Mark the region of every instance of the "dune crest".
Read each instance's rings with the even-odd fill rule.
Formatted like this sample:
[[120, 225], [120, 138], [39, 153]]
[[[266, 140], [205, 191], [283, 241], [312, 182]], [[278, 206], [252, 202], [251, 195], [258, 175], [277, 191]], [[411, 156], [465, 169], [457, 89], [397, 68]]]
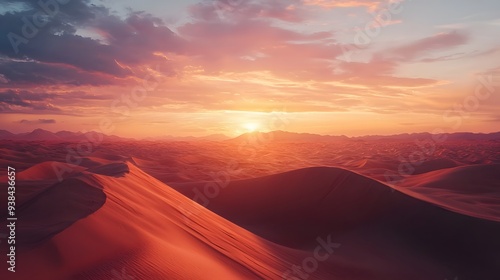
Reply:
[[[31, 232], [29, 237], [39, 242], [44, 241], [40, 246], [28, 251], [22, 251], [19, 257], [32, 264], [34, 269], [30, 270], [20, 270], [16, 275], [17, 279], [109, 279], [113, 277], [113, 270], [119, 269], [121, 265], [126, 265], [128, 273], [138, 279], [176, 279], [181, 275], [187, 279], [243, 279], [254, 279], [266, 276], [278, 280], [282, 272], [290, 265], [285, 259], [294, 260], [290, 256], [300, 259], [301, 253], [272, 244], [200, 207], [189, 199], [143, 172], [130, 163], [103, 165], [103, 169], [84, 171], [80, 177], [67, 179], [49, 188], [49, 194], [41, 194], [32, 204], [26, 205], [22, 218], [31, 224], [40, 224], [40, 229], [46, 228], [48, 221], [47, 210], [41, 211], [56, 199], [51, 195], [60, 195], [66, 198], [66, 206], [74, 205], [63, 214], [72, 216], [74, 224], [48, 239], [45, 232]], [[91, 186], [94, 191], [104, 191], [106, 202], [95, 212], [83, 219], [76, 220], [78, 210], [73, 207], [88, 207], [88, 202], [78, 202]], [[283, 251], [283, 259], [275, 256], [270, 248]], [[54, 221], [63, 221], [64, 217], [50, 214]], [[54, 211], [60, 211], [59, 204], [53, 204]], [[76, 197], [67, 193], [77, 189]], [[128, 167], [129, 172], [122, 173], [124, 166]], [[197, 269], [190, 268], [195, 260]], [[92, 198], [99, 197], [93, 193]], [[198, 213], [193, 216], [187, 213]], [[324, 276], [325, 272], [318, 273]], [[209, 277], [207, 271], [211, 272]]]
[[[500, 271], [497, 265], [500, 261], [500, 241], [493, 236], [500, 234], [500, 224], [483, 217], [451, 208], [437, 200], [423, 198], [421, 194], [397, 186], [391, 187], [364, 176], [341, 168], [323, 167], [301, 169], [253, 179], [231, 181], [218, 196], [209, 199], [208, 208], [222, 216], [265, 238], [289, 247], [310, 250], [314, 247], [314, 237], [329, 234], [341, 241], [348, 243], [363, 244], [368, 240], [379, 244], [371, 249], [367, 243], [358, 253], [368, 249], [373, 253], [372, 258], [379, 254], [414, 256], [413, 263], [429, 260], [461, 272], [461, 275], [494, 275]], [[179, 185], [178, 190], [190, 197], [196, 197], [195, 193], [203, 193], [206, 183]], [[477, 178], [484, 169], [477, 165], [473, 170]], [[460, 174], [468, 169], [457, 168], [456, 172]], [[451, 172], [446, 170], [437, 170], [437, 174]], [[459, 178], [464, 186], [470, 183]], [[496, 168], [490, 168], [490, 172], [497, 172]], [[398, 258], [390, 261], [399, 263]], [[486, 178], [493, 178], [486, 173]]]
[[493, 221], [500, 222], [500, 183], [497, 178], [500, 173], [500, 164], [478, 164], [480, 165], [462, 166], [437, 170], [422, 174], [410, 176], [400, 184], [398, 189], [408, 194], [430, 202], [459, 213]]

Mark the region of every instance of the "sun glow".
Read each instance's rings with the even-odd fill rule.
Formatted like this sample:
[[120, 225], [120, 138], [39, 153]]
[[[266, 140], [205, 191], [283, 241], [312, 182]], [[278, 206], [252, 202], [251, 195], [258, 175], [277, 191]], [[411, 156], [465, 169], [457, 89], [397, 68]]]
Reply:
[[257, 123], [246, 123], [245, 125], [244, 123], [244, 128], [247, 129], [248, 132], [253, 132], [259, 129], [259, 124]]

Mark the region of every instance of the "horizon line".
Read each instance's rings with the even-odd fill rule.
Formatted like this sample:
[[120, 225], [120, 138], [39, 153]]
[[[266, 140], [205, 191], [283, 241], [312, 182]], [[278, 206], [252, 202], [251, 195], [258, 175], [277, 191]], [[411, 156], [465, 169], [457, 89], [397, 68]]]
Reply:
[[213, 133], [201, 136], [188, 135], [188, 136], [163, 135], [159, 136], [149, 136], [141, 138], [123, 136], [115, 134], [106, 134], [99, 131], [92, 130], [90, 131], [73, 131], [67, 130], [53, 131], [41, 128], [37, 128], [30, 131], [15, 133], [5, 129], [0, 129], [0, 131], [4, 131], [17, 136], [25, 134], [29, 134], [39, 130], [55, 134], [62, 132], [68, 132], [76, 134], [97, 133], [112, 137], [116, 137], [133, 140], [147, 140], [153, 138], [156, 140], [165, 140], [161, 138], [205, 138], [213, 136], [222, 136], [227, 138], [223, 140], [228, 140], [238, 138], [245, 135], [261, 133], [266, 134], [280, 132], [295, 134], [305, 134], [324, 137], [345, 137], [351, 139], [369, 137], [386, 137], [407, 135], [409, 136], [417, 134], [442, 135], [464, 134], [483, 135], [487, 135], [500, 133], [500, 131], [484, 132], [461, 131], [451, 132], [435, 133], [426, 131], [422, 132], [405, 132], [393, 134], [367, 134], [355, 136], [351, 136], [343, 134], [323, 134], [307, 132], [301, 132], [281, 130], [263, 131], [251, 131], [236, 135], [237, 136], [229, 136], [223, 133]]

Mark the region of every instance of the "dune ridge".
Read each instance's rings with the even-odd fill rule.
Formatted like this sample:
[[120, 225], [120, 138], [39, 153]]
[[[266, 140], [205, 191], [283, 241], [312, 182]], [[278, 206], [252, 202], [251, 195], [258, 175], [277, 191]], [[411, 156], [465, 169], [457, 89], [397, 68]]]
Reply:
[[500, 222], [500, 182], [497, 175], [500, 174], [500, 164], [478, 164], [480, 165], [462, 166], [451, 168], [445, 168], [409, 177], [400, 184], [398, 189], [408, 194], [418, 198], [438, 205], [449, 210], [479, 218], [493, 221]]
[[[130, 260], [126, 263], [127, 271], [138, 279], [202, 279], [207, 277], [206, 271], [211, 271], [211, 276], [220, 279], [251, 279], [260, 278], [279, 279], [281, 274], [290, 263], [285, 260], [293, 260], [290, 256], [300, 259], [301, 252], [281, 247], [265, 240], [200, 207], [192, 201], [151, 177], [130, 163], [104, 165], [99, 169], [84, 171], [76, 177], [67, 178], [61, 183], [48, 188], [66, 197], [68, 205], [77, 203], [77, 198], [68, 196], [64, 192], [77, 181], [82, 179], [86, 181], [85, 186], [101, 186], [107, 201], [97, 210], [85, 218], [76, 217], [74, 209], [68, 209], [72, 215], [72, 225], [57, 233], [38, 247], [21, 253], [21, 257], [33, 265], [33, 270], [22, 270], [16, 275], [16, 279], [97, 279], [110, 279], [117, 263], [122, 262], [125, 256], [130, 256]], [[32, 217], [45, 224], [48, 220], [41, 215], [48, 213], [28, 204], [25, 209], [24, 219]], [[42, 195], [33, 201], [38, 205], [48, 206], [54, 198], [45, 200]], [[198, 213], [198, 215], [184, 215], [187, 210]], [[191, 269], [192, 261], [196, 261], [197, 270]], [[20, 228], [21, 235], [32, 230]], [[184, 212], [178, 209], [179, 205], [185, 207]], [[276, 256], [268, 247], [276, 249]], [[62, 217], [52, 216], [61, 222]], [[129, 172], [122, 172], [125, 165]], [[189, 223], [185, 222], [187, 218], [191, 219]], [[318, 274], [325, 276], [324, 271]]]
[[[402, 250], [422, 261], [431, 259], [464, 275], [490, 277], [500, 272], [496, 266], [500, 261], [500, 243], [494, 236], [500, 234], [500, 226], [497, 222], [498, 200], [494, 214], [477, 207], [470, 211], [457, 211], [460, 206], [450, 207], [452, 200], [439, 200], [440, 192], [430, 193], [424, 198], [418, 191], [411, 192], [401, 186], [390, 186], [356, 173], [341, 168], [325, 167], [313, 167], [252, 179], [231, 181], [218, 196], [210, 199], [207, 207], [216, 213], [257, 234], [285, 246], [307, 250], [314, 246], [314, 237], [330, 233], [339, 240], [345, 238], [350, 243], [362, 243], [363, 239], [375, 241], [385, 246], [370, 248], [374, 253], [372, 259], [391, 250], [391, 255], [403, 255]], [[458, 179], [464, 186], [474, 179], [467, 181], [460, 177], [479, 178], [487, 168], [493, 173], [498, 171], [496, 167], [484, 165], [472, 167], [459, 167], [434, 171], [439, 174], [455, 173], [460, 175]], [[180, 185], [177, 189], [189, 197], [196, 197], [195, 193], [202, 193], [205, 183]], [[500, 191], [497, 180], [489, 179], [490, 186], [498, 195]], [[390, 237], [402, 242], [396, 249]], [[461, 174], [473, 168], [474, 174]], [[408, 186], [416, 183], [408, 181]], [[494, 178], [486, 174], [485, 178]], [[451, 257], [453, 262], [447, 263]]]

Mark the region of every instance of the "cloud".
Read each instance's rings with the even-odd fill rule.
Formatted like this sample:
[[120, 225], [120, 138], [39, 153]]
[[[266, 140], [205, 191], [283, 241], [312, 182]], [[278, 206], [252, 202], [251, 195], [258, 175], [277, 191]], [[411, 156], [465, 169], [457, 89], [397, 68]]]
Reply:
[[364, 7], [370, 11], [374, 11], [378, 9], [383, 3], [392, 1], [383, 1], [361, 0], [302, 0], [305, 5], [315, 6], [323, 8], [347, 8]]
[[47, 119], [29, 120], [24, 119], [20, 121], [19, 122], [19, 123], [29, 125], [36, 125], [51, 124], [55, 124], [56, 122], [56, 120], [52, 119]]
[[95, 108], [110, 107], [113, 100], [117, 100], [117, 93], [113, 92], [102, 93], [91, 89], [87, 91], [62, 90], [54, 91], [37, 91], [18, 89], [11, 89], [0, 91], [0, 112], [5, 113], [43, 114], [74, 115], [88, 114], [94, 110], [103, 111]]
[[[269, 0], [230, 1], [226, 0], [203, 1], [190, 7], [191, 21], [177, 28], [177, 34], [168, 28], [162, 20], [143, 12], [131, 12], [123, 19], [102, 6], [90, 5], [88, 1], [79, 0], [70, 5], [61, 6], [61, 11], [27, 44], [21, 45], [22, 51], [18, 54], [12, 53], [12, 46], [6, 42], [0, 43], [0, 71], [11, 86], [42, 85], [69, 85], [73, 86], [96, 85], [126, 85], [144, 77], [148, 72], [149, 65], [161, 65], [162, 74], [170, 76], [183, 74], [188, 67], [197, 67], [206, 72], [215, 75], [222, 72], [242, 72], [269, 71], [275, 75], [297, 80], [321, 80], [344, 79], [347, 77], [334, 75], [336, 58], [342, 55], [341, 44], [335, 40], [335, 33], [327, 31], [317, 32], [301, 32], [286, 28], [276, 22], [300, 23], [312, 17], [307, 7], [314, 5], [356, 6], [369, 7], [381, 5], [384, 1], [311, 1], [293, 0], [289, 1]], [[22, 17], [31, 14], [37, 9], [36, 1], [18, 0], [32, 8], [0, 15], [0, 32], [7, 34], [17, 22], [18, 28]], [[390, 72], [393, 66], [380, 59], [371, 64], [378, 73]], [[355, 73], [354, 78], [367, 71], [364, 65], [343, 65], [347, 73]], [[78, 36], [77, 30], [87, 27], [99, 34], [100, 39]], [[412, 51], [403, 49], [398, 52], [403, 55]]]
[[25, 107], [30, 107], [33, 102], [45, 101], [49, 99], [54, 97], [54, 95], [45, 93], [35, 93], [27, 91], [20, 91], [8, 90], [0, 93], [0, 103], [4, 103], [9, 105], [13, 105]]
[[9, 81], [4, 74], [0, 74], [0, 83], [1, 83], [5, 84], [9, 82]]
[[84, 85], [94, 85], [96, 86], [117, 83], [118, 79], [111, 75], [101, 74], [93, 72], [88, 72], [69, 65], [52, 63], [45, 63], [29, 60], [16, 60], [0, 59], [0, 71], [11, 86], [33, 85], [34, 86], [59, 84], [79, 86]]
[[61, 113], [61, 109], [55, 106], [50, 102], [56, 95], [54, 94], [46, 93], [32, 92], [24, 90], [7, 90], [0, 93], [0, 112], [7, 113], [23, 112], [34, 113]]
[[[109, 10], [102, 6], [91, 5], [89, 1], [75, 0], [65, 5], [60, 5], [60, 12], [51, 18], [40, 28], [35, 27], [34, 35], [24, 39], [26, 43], [19, 43], [19, 53], [15, 52], [10, 40], [0, 40], [0, 71], [11, 84], [73, 84], [77, 85], [86, 84], [98, 85], [115, 83], [119, 84], [128, 78], [142, 78], [145, 74], [145, 68], [152, 64], [160, 64], [165, 65], [165, 59], [157, 56], [156, 52], [169, 53], [182, 53], [184, 48], [182, 39], [169, 29], [160, 19], [141, 12], [131, 12], [127, 17], [123, 19], [111, 14]], [[23, 3], [29, 8], [21, 11], [13, 11], [0, 15], [0, 36], [7, 39], [10, 33], [23, 37], [23, 18], [32, 21], [33, 15], [41, 10], [36, 1], [10, 1], [12, 3]], [[105, 37], [104, 41], [78, 35], [77, 31], [83, 28], [91, 28]], [[166, 73], [172, 72], [166, 69]]]
[[399, 77], [395, 76], [398, 68], [405, 63], [414, 61], [427, 62], [438, 60], [452, 59], [453, 55], [444, 55], [433, 60], [427, 58], [423, 59], [420, 57], [444, 50], [448, 51], [454, 47], [462, 45], [468, 42], [468, 36], [464, 34], [456, 32], [450, 32], [448, 33], [441, 33], [398, 46], [390, 48], [374, 53], [368, 62], [349, 62], [343, 61], [339, 65], [343, 72], [339, 76], [352, 83], [376, 86], [422, 87], [436, 85], [443, 83], [442, 81], [426, 78]]
[[445, 33], [441, 33], [412, 42], [408, 44], [388, 49], [376, 55], [382, 57], [398, 61], [409, 61], [422, 55], [442, 50], [446, 50], [467, 43], [469, 38], [466, 34], [460, 33], [456, 31]]
[[[274, 24], [277, 17], [268, 13], [269, 10], [279, 9], [284, 13], [293, 12], [282, 3], [290, 5], [298, 1], [271, 1], [267, 4], [263, 1], [243, 1], [238, 7], [236, 12], [231, 14], [229, 20], [219, 18], [214, 7], [205, 2], [195, 5], [191, 8], [194, 20], [178, 28], [179, 35], [190, 43], [186, 46], [186, 54], [190, 59], [189, 64], [198, 66], [206, 72], [215, 75], [222, 72], [244, 72], [269, 71], [278, 76], [304, 80], [322, 78], [326, 73], [331, 72], [331, 62], [342, 53], [340, 48], [335, 47], [334, 33], [326, 31], [320, 32], [299, 32]], [[272, 9], [267, 5], [272, 5]]]
[[297, 0], [279, 1], [281, 0], [206, 0], [194, 5], [190, 6], [190, 12], [193, 17], [198, 20], [209, 21], [219, 21], [224, 20], [237, 21], [245, 18], [248, 19], [273, 19], [288, 22], [303, 22], [306, 18], [306, 12], [303, 8], [301, 1]]

